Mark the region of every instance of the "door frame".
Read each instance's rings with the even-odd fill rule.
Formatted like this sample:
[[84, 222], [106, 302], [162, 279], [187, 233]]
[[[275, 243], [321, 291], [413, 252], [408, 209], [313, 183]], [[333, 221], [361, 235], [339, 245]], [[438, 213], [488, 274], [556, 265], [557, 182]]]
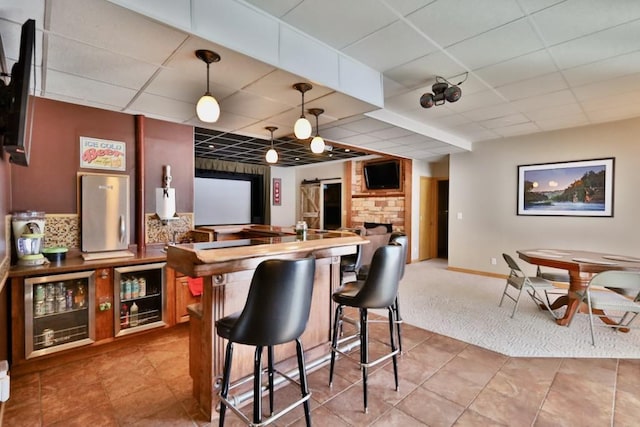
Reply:
[[439, 178], [420, 176], [420, 198], [419, 221], [419, 261], [438, 257], [438, 184], [442, 181], [448, 181], [449, 177], [441, 177]]

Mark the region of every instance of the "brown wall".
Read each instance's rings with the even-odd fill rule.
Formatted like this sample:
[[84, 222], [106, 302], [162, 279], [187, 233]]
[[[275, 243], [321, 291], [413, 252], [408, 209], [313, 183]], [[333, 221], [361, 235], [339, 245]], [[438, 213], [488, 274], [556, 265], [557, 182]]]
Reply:
[[[9, 259], [9, 252], [5, 242], [5, 235], [6, 231], [5, 222], [5, 217], [9, 211], [10, 177], [9, 171], [10, 167], [7, 160], [8, 156], [0, 153], [0, 261], [8, 265]], [[0, 272], [0, 360], [8, 360], [9, 354], [9, 321], [10, 313], [8, 307], [9, 295], [7, 283], [2, 279], [3, 272]]]

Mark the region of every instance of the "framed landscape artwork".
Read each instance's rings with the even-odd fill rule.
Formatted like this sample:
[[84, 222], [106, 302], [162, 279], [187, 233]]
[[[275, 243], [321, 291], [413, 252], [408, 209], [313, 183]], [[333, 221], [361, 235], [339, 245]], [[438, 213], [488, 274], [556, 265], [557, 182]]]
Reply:
[[613, 200], [614, 158], [573, 161], [558, 163], [550, 163], [518, 166], [518, 196], [517, 215], [556, 216], [594, 216], [609, 217], [613, 216]]

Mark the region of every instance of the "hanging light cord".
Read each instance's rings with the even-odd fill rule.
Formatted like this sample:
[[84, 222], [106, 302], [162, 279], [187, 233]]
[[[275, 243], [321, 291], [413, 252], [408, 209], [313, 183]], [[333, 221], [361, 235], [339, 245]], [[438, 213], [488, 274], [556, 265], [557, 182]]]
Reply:
[[302, 98], [301, 111], [301, 116], [299, 117], [303, 118], [305, 117], [304, 114], [304, 91], [301, 91]]

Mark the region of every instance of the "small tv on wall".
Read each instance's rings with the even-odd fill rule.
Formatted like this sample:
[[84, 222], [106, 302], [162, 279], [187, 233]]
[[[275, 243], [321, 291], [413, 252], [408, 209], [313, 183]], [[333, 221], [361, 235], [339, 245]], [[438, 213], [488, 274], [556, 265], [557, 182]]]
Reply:
[[371, 190], [388, 189], [401, 189], [401, 177], [400, 162], [397, 160], [385, 160], [383, 161], [376, 161], [365, 163], [363, 169], [366, 188]]
[[[10, 76], [10, 81], [7, 85], [4, 80], [0, 80], [0, 139], [5, 150], [10, 156], [10, 162], [19, 165], [28, 166], [29, 162], [30, 151], [33, 97], [29, 97], [30, 80], [34, 63], [33, 59], [35, 48], [35, 23], [34, 19], [29, 19], [22, 26], [18, 61], [13, 65]], [[9, 73], [3, 70], [5, 76]]]

